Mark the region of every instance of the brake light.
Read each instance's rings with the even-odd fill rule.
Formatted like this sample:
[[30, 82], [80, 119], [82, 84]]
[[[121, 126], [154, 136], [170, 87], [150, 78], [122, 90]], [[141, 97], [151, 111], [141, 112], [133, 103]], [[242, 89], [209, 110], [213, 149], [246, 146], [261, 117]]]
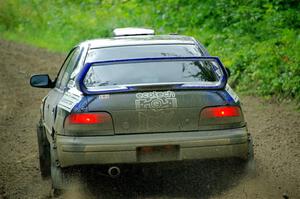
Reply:
[[107, 113], [103, 112], [105, 113], [73, 113], [68, 116], [68, 120], [69, 124], [98, 124], [105, 123], [109, 121], [111, 121], [111, 116]]
[[236, 117], [241, 116], [241, 111], [239, 107], [235, 106], [223, 106], [221, 107], [209, 107], [202, 110], [200, 118], [204, 119], [205, 117], [206, 119], [213, 118], [217, 118], [232, 117]]

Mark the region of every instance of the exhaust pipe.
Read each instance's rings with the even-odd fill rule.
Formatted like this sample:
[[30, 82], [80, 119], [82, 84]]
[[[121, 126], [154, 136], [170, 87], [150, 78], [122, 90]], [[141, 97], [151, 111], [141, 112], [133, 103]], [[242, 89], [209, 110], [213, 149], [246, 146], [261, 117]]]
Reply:
[[115, 178], [119, 176], [121, 172], [119, 167], [113, 166], [108, 169], [108, 173], [110, 177]]

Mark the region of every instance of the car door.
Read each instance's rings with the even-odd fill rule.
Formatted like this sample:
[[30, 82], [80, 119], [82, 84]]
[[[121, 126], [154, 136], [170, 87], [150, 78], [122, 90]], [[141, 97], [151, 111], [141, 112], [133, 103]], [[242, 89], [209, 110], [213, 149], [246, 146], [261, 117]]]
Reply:
[[52, 131], [56, 117], [58, 103], [62, 97], [65, 91], [72, 72], [77, 65], [80, 57], [81, 51], [80, 47], [75, 47], [77, 48], [72, 49], [68, 55], [61, 68], [56, 79], [56, 81], [55, 88], [50, 91], [47, 98], [46, 99], [45, 103], [44, 118], [44, 124], [48, 132], [52, 133]]

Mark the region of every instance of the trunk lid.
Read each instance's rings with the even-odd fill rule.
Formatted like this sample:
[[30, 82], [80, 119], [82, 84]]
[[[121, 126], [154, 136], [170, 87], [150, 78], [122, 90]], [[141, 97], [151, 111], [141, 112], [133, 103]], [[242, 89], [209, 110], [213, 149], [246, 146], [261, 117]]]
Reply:
[[209, 106], [225, 105], [225, 101], [217, 91], [209, 90], [185, 90], [175, 91], [169, 90], [167, 91], [149, 91], [135, 92], [119, 93], [96, 95], [95, 98], [88, 106], [89, 111], [94, 112], [99, 112], [104, 111], [111, 114], [113, 121], [115, 134], [127, 134], [150, 133], [165, 132], [188, 131], [198, 130], [199, 115], [202, 108]]

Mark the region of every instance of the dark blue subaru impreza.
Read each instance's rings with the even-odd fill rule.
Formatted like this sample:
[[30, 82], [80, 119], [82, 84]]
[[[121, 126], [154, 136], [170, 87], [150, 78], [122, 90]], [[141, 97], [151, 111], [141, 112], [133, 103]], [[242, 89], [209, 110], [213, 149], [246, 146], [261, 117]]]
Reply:
[[114, 177], [120, 174], [120, 165], [141, 163], [176, 162], [191, 160], [223, 158], [239, 158], [248, 161], [253, 158], [252, 142], [246, 126], [238, 97], [230, 87], [227, 82], [230, 72], [223, 65], [219, 58], [210, 56], [207, 51], [198, 41], [191, 37], [175, 35], [155, 35], [153, 30], [136, 28], [114, 29], [114, 37], [106, 39], [98, 39], [85, 41], [79, 44], [72, 49], [63, 64], [55, 80], [51, 80], [48, 75], [32, 75], [30, 82], [33, 87], [52, 88], [43, 101], [41, 107], [41, 118], [37, 129], [41, 173], [43, 177], [52, 176], [53, 189], [63, 189], [65, 185], [71, 178], [67, 171], [71, 166], [88, 165], [106, 165], [110, 176]]

